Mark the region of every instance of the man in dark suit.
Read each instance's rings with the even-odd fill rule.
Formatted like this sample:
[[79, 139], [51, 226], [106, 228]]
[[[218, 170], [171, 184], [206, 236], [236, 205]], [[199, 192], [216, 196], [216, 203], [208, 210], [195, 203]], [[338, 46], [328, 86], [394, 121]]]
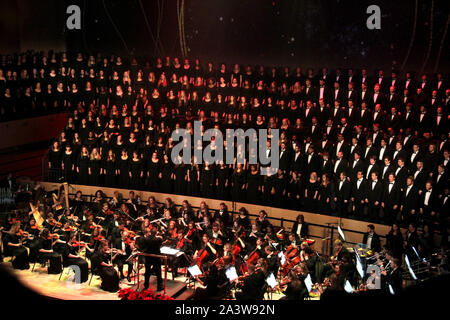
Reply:
[[408, 255], [410, 262], [414, 262], [413, 261], [418, 259], [417, 254], [416, 256], [415, 251], [418, 251], [418, 247], [420, 243], [420, 239], [417, 233], [416, 228], [416, 224], [414, 223], [409, 223], [408, 225], [408, 229], [406, 232], [406, 250], [405, 254]]
[[348, 153], [349, 149], [348, 144], [346, 143], [344, 139], [344, 135], [338, 133], [337, 141], [334, 147], [333, 152], [333, 158], [336, 159], [338, 155], [339, 152], [342, 152], [343, 156], [346, 157], [348, 156], [349, 152]]
[[314, 146], [311, 144], [308, 149], [307, 153], [304, 156], [303, 163], [304, 169], [304, 173], [303, 177], [306, 178], [304, 179], [309, 178], [311, 172], [316, 172], [319, 170], [320, 164], [320, 159], [318, 155], [315, 152]]
[[339, 180], [335, 183], [335, 195], [334, 200], [337, 206], [337, 212], [340, 217], [346, 217], [348, 214], [350, 194], [351, 194], [351, 185], [347, 178], [345, 171], [341, 171], [339, 176]]
[[333, 167], [332, 162], [329, 158], [329, 154], [326, 150], [322, 155], [322, 159], [320, 159], [320, 162], [319, 171], [321, 175], [326, 174], [330, 177], [334, 176], [333, 175]]
[[359, 171], [357, 174], [357, 178], [352, 184], [351, 200], [353, 205], [352, 206], [353, 216], [358, 219], [367, 218], [366, 204], [365, 200], [367, 197], [367, 180], [365, 180], [363, 175], [363, 171]]
[[365, 170], [365, 175], [364, 175], [367, 180], [370, 180], [373, 172], [380, 172], [379, 169], [378, 165], [376, 163], [376, 156], [372, 156], [369, 158], [369, 162], [367, 163], [367, 167]]
[[373, 141], [371, 137], [368, 137], [366, 140], [366, 145], [363, 151], [362, 155], [362, 159], [366, 161], [371, 157], [377, 155], [377, 150], [375, 146], [373, 145]]
[[285, 172], [289, 170], [290, 166], [291, 156], [289, 151], [286, 146], [286, 143], [282, 142], [281, 144], [281, 148], [279, 154], [279, 169], [280, 169]]
[[374, 106], [370, 121], [371, 121], [372, 124], [384, 125], [384, 120], [385, 118], [383, 109], [382, 111], [381, 103], [380, 105], [379, 103]]
[[355, 159], [351, 162], [349, 166], [349, 177], [351, 182], [355, 181], [357, 178], [357, 173], [364, 170], [365, 166], [364, 161], [360, 159], [361, 157], [359, 151], [355, 152], [353, 158]]
[[397, 167], [395, 171], [395, 174], [396, 180], [401, 188], [403, 189], [405, 186], [406, 182], [406, 178], [407, 178], [409, 174], [409, 170], [406, 168], [404, 159], [403, 158], [399, 158], [397, 161]]
[[401, 113], [397, 111], [397, 110], [396, 106], [391, 106], [390, 111], [390, 113], [386, 114], [384, 124], [387, 131], [388, 128], [392, 128], [396, 133], [400, 128], [401, 120]]
[[416, 162], [416, 170], [412, 171], [414, 179], [414, 185], [418, 188], [419, 192], [421, 192], [425, 190], [425, 184], [427, 180], [428, 173], [425, 170], [423, 166], [423, 162], [424, 161], [420, 160]]
[[316, 98], [317, 94], [310, 79], [306, 79], [305, 82], [305, 86], [303, 94], [303, 101], [305, 102], [309, 100], [315, 102], [319, 100], [317, 99]]
[[333, 172], [335, 179], [337, 179], [339, 178], [341, 173], [347, 171], [348, 166], [347, 161], [343, 156], [343, 152], [341, 151], [339, 151], [336, 159], [333, 165]]
[[420, 196], [420, 200], [419, 211], [423, 219], [427, 223], [437, 223], [437, 216], [436, 211], [437, 213], [438, 198], [437, 191], [433, 190], [433, 186], [431, 181], [427, 181], [425, 185], [425, 189]]
[[304, 216], [301, 214], [297, 216], [296, 220], [293, 225], [291, 231], [295, 236], [296, 240], [300, 242], [300, 239], [306, 239], [308, 236], [308, 229], [309, 225], [304, 220]]
[[388, 107], [397, 106], [401, 105], [401, 99], [399, 96], [396, 92], [396, 87], [392, 86], [389, 88], [390, 91], [387, 97], [387, 105]]
[[349, 84], [348, 82], [348, 87], [345, 98], [345, 102], [347, 105], [349, 101], [357, 101], [358, 97], [358, 93], [356, 92], [354, 88], [354, 85], [351, 81]]
[[379, 84], [375, 84], [374, 89], [374, 91], [369, 102], [369, 105], [373, 107], [379, 104], [382, 107], [382, 109], [385, 104], [385, 97], [383, 93], [381, 91], [381, 87]]
[[381, 205], [384, 211], [384, 222], [390, 225], [395, 221], [400, 223], [400, 216], [398, 215], [400, 208], [401, 190], [400, 186], [396, 182], [394, 173], [391, 172], [388, 176], [388, 181], [386, 181], [384, 188], [383, 198]]
[[414, 224], [417, 220], [419, 205], [418, 199], [419, 197], [417, 187], [414, 186], [413, 182], [414, 178], [411, 176], [406, 179], [406, 186], [402, 193], [400, 210], [402, 215], [402, 219], [404, 223], [409, 223], [414, 222]]
[[375, 233], [375, 227], [372, 223], [367, 226], [367, 232], [364, 234], [362, 243], [365, 244], [367, 249], [370, 249], [375, 252], [380, 252], [381, 250], [381, 244], [379, 236]]
[[291, 171], [294, 172], [300, 172], [302, 168], [303, 165], [302, 160], [303, 157], [302, 156], [300, 146], [301, 145], [297, 144], [295, 146], [294, 153], [292, 157], [291, 164]]
[[367, 194], [366, 202], [369, 208], [369, 215], [372, 221], [378, 221], [379, 213], [381, 207], [381, 203], [383, 192], [383, 188], [381, 183], [378, 179], [378, 172], [372, 172], [371, 177], [371, 181], [369, 182], [369, 186]]
[[394, 294], [398, 294], [402, 292], [403, 290], [403, 272], [401, 268], [401, 262], [399, 259], [395, 258], [393, 260], [392, 258], [390, 265], [391, 265], [391, 269], [389, 273], [385, 271], [382, 271], [382, 275], [387, 277], [387, 283], [390, 284], [394, 292]]
[[389, 156], [385, 156], [384, 159], [383, 167], [381, 167], [380, 174], [380, 179], [384, 182], [388, 181], [388, 177], [390, 173], [394, 173], [395, 172], [395, 168], [393, 164], [391, 163], [390, 158]]
[[344, 89], [343, 91], [340, 87], [340, 86], [339, 82], [334, 82], [334, 87], [331, 93], [333, 101], [339, 101], [341, 105], [343, 102], [344, 104], [345, 96]]
[[397, 141], [395, 144], [395, 149], [392, 153], [391, 158], [394, 163], [397, 163], [398, 159], [403, 158], [401, 159], [406, 159], [407, 157], [407, 153], [404, 149], [403, 151], [402, 143], [401, 141]]
[[[144, 290], [148, 289], [151, 272], [152, 270], [156, 273], [157, 281], [157, 291], [161, 291], [164, 289], [163, 284], [161, 273], [161, 262], [159, 258], [145, 256], [145, 273]], [[156, 230], [153, 228], [147, 228], [145, 238], [144, 238], [142, 251], [147, 254], [160, 254], [160, 247], [162, 243], [162, 238], [156, 235]]]

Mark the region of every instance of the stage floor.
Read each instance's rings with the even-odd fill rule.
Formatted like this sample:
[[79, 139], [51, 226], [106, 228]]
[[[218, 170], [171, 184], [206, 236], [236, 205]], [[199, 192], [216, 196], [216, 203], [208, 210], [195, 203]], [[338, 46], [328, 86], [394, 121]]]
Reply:
[[[120, 300], [117, 292], [113, 293], [105, 291], [100, 288], [101, 281], [99, 276], [93, 276], [91, 283], [87, 282], [80, 284], [73, 283], [74, 275], [71, 269], [65, 268], [60, 280], [60, 275], [47, 274], [47, 269], [37, 264], [33, 272], [31, 270], [32, 264], [29, 270], [14, 270], [9, 262], [2, 263], [19, 281], [30, 289], [43, 296], [55, 299], [68, 300]], [[194, 291], [186, 287], [185, 277], [179, 277], [174, 281], [168, 273], [166, 288], [166, 295], [173, 297], [177, 300], [185, 300], [191, 297]], [[125, 279], [120, 282], [120, 289], [130, 288], [134, 289], [137, 287], [133, 277], [131, 283]], [[150, 289], [156, 290], [156, 277], [152, 276], [150, 280]], [[140, 289], [143, 289], [144, 275], [144, 268], [142, 268], [140, 274]]]

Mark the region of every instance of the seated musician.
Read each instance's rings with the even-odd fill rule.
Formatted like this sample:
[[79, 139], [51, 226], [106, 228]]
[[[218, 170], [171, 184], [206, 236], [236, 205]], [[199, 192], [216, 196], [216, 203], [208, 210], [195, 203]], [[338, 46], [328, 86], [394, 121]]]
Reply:
[[212, 229], [207, 232], [210, 239], [210, 240], [219, 251], [220, 253], [221, 251], [222, 253], [225, 240], [226, 240], [224, 234], [220, 229], [218, 223], [214, 222], [212, 225]]
[[30, 219], [25, 231], [29, 233], [29, 239], [30, 239], [27, 243], [27, 247], [30, 249], [29, 254], [29, 262], [35, 262], [37, 258], [38, 252], [37, 243], [38, 245], [39, 234], [41, 229], [36, 223], [35, 219], [31, 218], [33, 219]]
[[281, 300], [303, 300], [308, 294], [307, 290], [302, 279], [300, 279], [298, 269], [302, 269], [299, 267], [294, 270], [290, 271], [285, 279], [281, 283], [282, 285], [287, 284], [287, 286], [283, 293], [286, 295], [279, 299]]
[[199, 250], [195, 251], [193, 258], [201, 270], [205, 264], [210, 261], [212, 261], [216, 259], [217, 250], [216, 250], [214, 245], [210, 242], [210, 238], [206, 232], [202, 237], [202, 242]]
[[403, 273], [401, 266], [401, 260], [396, 258], [393, 258], [390, 262], [391, 267], [389, 271], [384, 270], [380, 273], [386, 277], [387, 283], [391, 285], [394, 292], [396, 294], [400, 293], [403, 289], [403, 281], [402, 277]]
[[265, 292], [266, 283], [267, 261], [261, 257], [256, 265], [250, 264], [248, 266], [248, 274], [244, 275], [244, 279], [242, 285], [242, 292], [236, 292], [235, 296], [236, 300], [261, 300]]
[[77, 241], [76, 235], [74, 232], [70, 237], [69, 241], [63, 246], [62, 256], [63, 260], [63, 266], [66, 267], [73, 265], [79, 266], [81, 272], [80, 275], [80, 283], [87, 282], [88, 278], [89, 269], [87, 261], [81, 257], [79, 253], [82, 248], [84, 243]]
[[266, 257], [268, 264], [268, 273], [272, 273], [276, 276], [277, 276], [279, 267], [278, 258], [273, 247], [269, 245], [268, 245], [264, 248]]
[[192, 244], [186, 238], [184, 234], [182, 229], [177, 229], [177, 237], [174, 242], [170, 242], [169, 246], [173, 248], [178, 249], [185, 254], [177, 256], [169, 260], [169, 267], [171, 268], [174, 277], [178, 277], [178, 268], [186, 267], [189, 265], [190, 257], [193, 253]]
[[62, 256], [53, 249], [54, 244], [58, 242], [59, 236], [55, 234], [51, 234], [48, 229], [44, 228], [41, 232], [37, 246], [38, 248], [38, 262], [42, 263], [49, 259], [50, 264], [48, 268], [48, 274], [59, 274], [62, 270]]
[[208, 270], [204, 273], [203, 277], [200, 276], [196, 276], [196, 280], [204, 287], [197, 287], [193, 296], [193, 300], [220, 299], [225, 292], [224, 288], [227, 283], [228, 285], [228, 280], [225, 275], [223, 265], [224, 264], [211, 264]]
[[5, 256], [11, 256], [15, 258], [12, 262], [13, 268], [23, 270], [29, 269], [28, 251], [22, 244], [22, 240], [23, 236], [20, 229], [20, 222], [18, 221], [13, 223], [9, 231], [10, 232], [5, 232], [5, 237], [4, 241], [5, 245]]
[[267, 228], [272, 225], [271, 224], [268, 220], [267, 218], [268, 216], [266, 212], [267, 211], [261, 210], [257, 219], [256, 218], [256, 223], [258, 226], [260, 231], [265, 234], [266, 232], [267, 234]]
[[128, 267], [128, 271], [127, 278], [128, 282], [131, 282], [131, 275], [133, 268], [133, 264], [131, 261], [127, 262], [126, 261], [132, 253], [134, 246], [134, 244], [129, 237], [129, 233], [123, 230], [121, 238], [115, 238], [112, 242], [112, 248], [119, 249], [118, 254], [114, 260], [112, 261], [114, 265], [117, 265], [120, 275], [120, 280], [125, 278], [123, 271], [123, 267], [125, 263]]
[[93, 274], [96, 274], [100, 276], [102, 281], [101, 285], [101, 289], [111, 292], [115, 292], [119, 290], [119, 284], [120, 280], [117, 272], [110, 261], [115, 259], [114, 255], [111, 260], [111, 249], [108, 248], [107, 242], [101, 242], [98, 247], [98, 249], [91, 258], [91, 267]]

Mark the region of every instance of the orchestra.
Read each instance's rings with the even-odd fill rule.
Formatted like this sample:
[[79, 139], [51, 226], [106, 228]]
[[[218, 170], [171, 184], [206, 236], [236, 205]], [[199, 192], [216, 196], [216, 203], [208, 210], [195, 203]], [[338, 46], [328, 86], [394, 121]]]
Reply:
[[[140, 253], [137, 263], [145, 264], [144, 289], [149, 287], [151, 274], [156, 274], [158, 291], [163, 290], [162, 259], [152, 255], [161, 255], [161, 247], [168, 247], [181, 253], [168, 258], [167, 268], [172, 272], [174, 280], [182, 276], [190, 277], [198, 284], [193, 299], [219, 299], [230, 297], [240, 300], [262, 298], [261, 292], [277, 292], [284, 295], [283, 299], [303, 299], [309, 295], [304, 281], [309, 276], [313, 284], [312, 290], [321, 294], [327, 291], [343, 291], [347, 280], [356, 288], [374, 288], [374, 273], [361, 279], [356, 271], [356, 253], [367, 254], [367, 264], [377, 265], [380, 269], [382, 290], [402, 290], [403, 273], [401, 255], [406, 251], [414, 262], [411, 252], [416, 248], [420, 249], [418, 236], [414, 225], [410, 225], [400, 249], [388, 238], [386, 245], [382, 247], [374, 225], [370, 223], [362, 239], [364, 249], [352, 247], [342, 239], [334, 239], [334, 247], [330, 255], [320, 254], [314, 247], [316, 240], [309, 238], [308, 225], [303, 216], [299, 215], [288, 230], [272, 225], [266, 211], [260, 211], [253, 220], [246, 209], [242, 208], [233, 216], [222, 203], [217, 210], [208, 208], [204, 203], [196, 212], [186, 200], [178, 209], [169, 198], [164, 205], [157, 203], [154, 198], [147, 203], [136, 203], [115, 197], [116, 201], [111, 201], [106, 196], [96, 197], [92, 202], [80, 201], [78, 192], [67, 208], [54, 206], [53, 197], [43, 197], [39, 216], [44, 218], [39, 226], [32, 213], [38, 211], [31, 205], [31, 214], [23, 216], [23, 220], [10, 217], [2, 229], [3, 255], [12, 257], [13, 269], [28, 269], [32, 265], [38, 263], [47, 268], [48, 274], [59, 274], [68, 266], [79, 266], [81, 283], [88, 282], [89, 273], [100, 276], [102, 290], [113, 292], [118, 291], [121, 282], [131, 284], [138, 274], [134, 264]], [[236, 270], [238, 279], [227, 280], [226, 273], [231, 267]], [[187, 270], [196, 265], [202, 274], [191, 276]], [[275, 286], [268, 286], [267, 279], [272, 274], [277, 282]], [[74, 215], [75, 204], [80, 207], [79, 215]], [[135, 212], [135, 217], [131, 216], [130, 206]]]

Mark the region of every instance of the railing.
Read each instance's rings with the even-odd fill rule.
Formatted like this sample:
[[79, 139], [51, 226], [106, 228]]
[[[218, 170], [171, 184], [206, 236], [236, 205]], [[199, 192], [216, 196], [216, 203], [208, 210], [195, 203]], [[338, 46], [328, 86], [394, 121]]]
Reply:
[[[309, 235], [309, 238], [313, 239], [326, 240], [330, 240], [325, 252], [321, 252], [324, 253], [329, 254], [333, 252], [333, 241], [337, 229], [338, 223], [331, 222], [326, 224], [321, 224], [308, 222], [308, 226], [317, 227], [323, 229], [325, 233], [323, 237], [318, 235]], [[267, 219], [274, 227], [277, 231], [285, 226], [286, 223], [294, 223], [295, 220], [282, 217], [282, 218], [268, 216]], [[91, 193], [82, 195], [82, 199], [83, 199], [87, 202], [92, 202], [96, 195]], [[343, 228], [341, 228], [342, 231], [355, 233], [361, 235], [361, 239], [365, 232]], [[232, 216], [233, 218], [240, 213], [234, 209], [228, 211]], [[350, 245], [355, 245], [361, 242], [353, 242], [347, 240], [346, 243]], [[140, 205], [146, 205], [148, 202], [144, 200], [140, 200]], [[190, 205], [192, 209], [200, 209], [199, 206]], [[248, 213], [250, 217], [258, 217], [257, 214]], [[69, 196], [74, 197], [75, 193], [69, 191]], [[213, 212], [218, 212], [220, 209], [212, 209], [208, 209]], [[109, 196], [103, 197], [109, 201], [113, 198]], [[180, 204], [175, 204], [175, 208], [179, 208], [183, 206]], [[158, 201], [155, 202], [159, 205], [163, 205], [165, 203]], [[384, 240], [387, 238], [383, 235], [379, 235], [380, 238]], [[122, 198], [123, 201], [128, 201], [128, 198]], [[279, 223], [279, 226], [276, 224]]]

